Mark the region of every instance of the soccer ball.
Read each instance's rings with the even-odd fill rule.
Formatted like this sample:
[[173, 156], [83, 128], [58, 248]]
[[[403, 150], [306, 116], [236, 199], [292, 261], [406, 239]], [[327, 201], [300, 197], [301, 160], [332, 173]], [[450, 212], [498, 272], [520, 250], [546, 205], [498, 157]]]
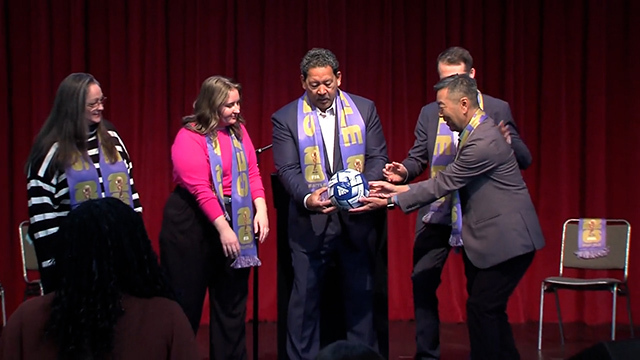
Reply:
[[332, 176], [328, 184], [328, 195], [331, 203], [341, 209], [346, 210], [356, 208], [364, 205], [358, 201], [362, 197], [367, 197], [369, 193], [369, 187], [367, 181], [361, 173], [352, 169], [345, 169], [337, 172]]

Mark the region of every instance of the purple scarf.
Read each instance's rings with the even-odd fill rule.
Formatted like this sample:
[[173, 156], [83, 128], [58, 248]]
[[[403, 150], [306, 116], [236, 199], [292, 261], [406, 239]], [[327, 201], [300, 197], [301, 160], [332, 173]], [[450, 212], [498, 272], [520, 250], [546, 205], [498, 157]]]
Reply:
[[243, 145], [227, 128], [231, 141], [232, 161], [232, 190], [231, 201], [232, 215], [229, 215], [224, 204], [222, 179], [223, 177], [221, 151], [218, 139], [213, 140], [211, 136], [206, 136], [213, 184], [218, 200], [227, 220], [231, 222], [240, 244], [240, 255], [232, 264], [232, 268], [243, 268], [262, 265], [258, 258], [253, 229], [253, 207], [249, 181], [248, 164]]
[[[298, 127], [299, 153], [303, 176], [311, 192], [328, 184], [328, 179], [324, 159], [325, 150], [316, 110], [304, 94], [298, 101]], [[366, 131], [364, 120], [349, 95], [345, 92], [338, 90], [339, 94], [335, 99], [336, 111], [336, 116], [339, 126], [339, 145], [342, 157], [344, 169], [353, 169], [363, 173], [365, 168]]]
[[97, 170], [92, 162], [88, 161], [89, 157], [86, 153], [83, 155], [78, 153], [78, 158], [71, 166], [65, 169], [69, 190], [70, 203], [72, 209], [76, 207], [81, 203], [87, 200], [101, 198], [103, 190], [106, 197], [114, 197], [119, 199], [133, 208], [133, 201], [128, 170], [124, 162], [119, 153], [117, 153], [117, 158], [114, 162], [106, 161], [103, 150], [98, 141], [98, 146], [100, 170], [104, 186], [100, 187], [100, 183]]
[[580, 218], [578, 226], [578, 250], [574, 252], [576, 256], [583, 259], [593, 259], [607, 256], [609, 253], [609, 248], [606, 244], [606, 219], [590, 219]]

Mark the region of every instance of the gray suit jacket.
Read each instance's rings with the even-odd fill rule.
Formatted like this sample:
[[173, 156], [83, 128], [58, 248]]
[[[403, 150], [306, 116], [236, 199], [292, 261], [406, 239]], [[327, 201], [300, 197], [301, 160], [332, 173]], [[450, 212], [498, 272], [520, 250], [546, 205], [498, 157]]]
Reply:
[[460, 193], [463, 217], [463, 227], [462, 234], [465, 252], [473, 264], [480, 268], [486, 268], [496, 265], [509, 259], [544, 247], [544, 240], [537, 216], [525, 183], [522, 177], [512, 148], [507, 144], [494, 121], [489, 117], [471, 133], [466, 143], [460, 150], [456, 160], [432, 179], [409, 185], [410, 190], [398, 195], [399, 206], [405, 212], [411, 212], [456, 190]]

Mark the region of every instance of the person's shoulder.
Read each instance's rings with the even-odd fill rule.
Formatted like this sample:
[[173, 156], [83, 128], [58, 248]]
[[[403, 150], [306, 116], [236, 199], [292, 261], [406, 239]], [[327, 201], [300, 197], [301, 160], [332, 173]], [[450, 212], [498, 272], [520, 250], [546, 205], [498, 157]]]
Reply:
[[290, 115], [293, 111], [293, 113], [297, 112], [297, 109], [298, 99], [296, 99], [292, 101], [283, 106], [279, 109], [273, 114], [273, 117], [279, 117], [277, 118]]
[[176, 135], [176, 138], [190, 138], [197, 139], [204, 138], [204, 136], [193, 129], [189, 127], [191, 125], [186, 125], [181, 127], [178, 131]]
[[374, 101], [365, 97], [348, 92], [343, 92], [348, 95], [354, 102], [357, 106], [370, 106], [374, 105]]
[[438, 105], [436, 101], [433, 101], [423, 106], [421, 110], [421, 115], [434, 116], [438, 117], [439, 110]]
[[509, 106], [508, 102], [499, 98], [498, 98], [482, 93], [485, 104], [485, 108], [490, 107], [502, 107]]
[[[505, 140], [496, 123], [495, 120], [488, 116], [487, 119], [478, 125], [472, 134], [474, 142], [483, 143], [490, 144], [496, 144], [492, 146], [497, 146], [497, 150], [511, 151], [509, 144]], [[470, 141], [472, 140], [470, 137]]]
[[114, 124], [108, 120], [106, 119], [102, 119], [101, 121], [106, 129], [109, 131], [112, 131], [117, 132], [117, 130]]
[[42, 296], [33, 297], [23, 302], [15, 311], [12, 316], [20, 318], [26, 316], [31, 316], [36, 314], [40, 314], [43, 309], [50, 311], [51, 305], [56, 293], [50, 293]]

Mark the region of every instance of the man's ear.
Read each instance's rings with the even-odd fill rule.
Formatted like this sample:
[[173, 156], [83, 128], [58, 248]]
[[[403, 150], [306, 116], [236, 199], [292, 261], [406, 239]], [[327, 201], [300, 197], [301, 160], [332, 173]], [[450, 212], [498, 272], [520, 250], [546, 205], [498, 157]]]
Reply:
[[471, 68], [471, 70], [470, 70], [468, 75], [469, 75], [470, 78], [475, 78], [475, 74], [476, 74], [475, 68]]
[[306, 87], [306, 83], [303, 75], [301, 73], [300, 78], [302, 87], [305, 91], [307, 89]]
[[341, 72], [339, 71], [337, 71], [337, 81], [336, 81], [338, 88], [341, 84]]
[[469, 109], [469, 105], [470, 103], [468, 98], [466, 97], [462, 97], [460, 100], [460, 105], [463, 112], [466, 115]]

